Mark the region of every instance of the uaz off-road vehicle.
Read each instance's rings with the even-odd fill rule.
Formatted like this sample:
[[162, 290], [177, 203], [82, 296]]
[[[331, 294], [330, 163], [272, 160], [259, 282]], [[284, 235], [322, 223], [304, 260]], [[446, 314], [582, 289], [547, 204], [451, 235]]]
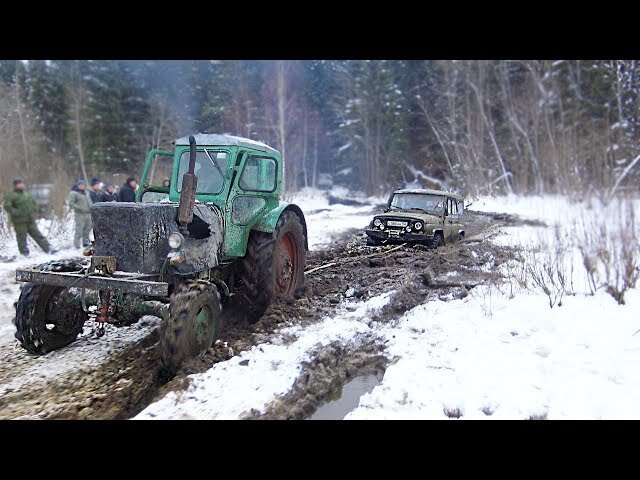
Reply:
[[[257, 320], [276, 296], [290, 296], [303, 285], [308, 230], [300, 207], [280, 201], [283, 185], [283, 165], [280, 153], [263, 143], [228, 135], [201, 134], [174, 141], [175, 151], [152, 150], [148, 153], [135, 202], [109, 202], [93, 204], [91, 211], [94, 237], [93, 245], [84, 253], [91, 258], [84, 261], [56, 261], [33, 268], [16, 270], [16, 280], [25, 282], [16, 305], [16, 337], [24, 348], [34, 354], [42, 354], [69, 344], [77, 337], [90, 314], [96, 322], [98, 335], [104, 334], [104, 323], [129, 324], [148, 312], [163, 317], [160, 336], [160, 356], [163, 369], [173, 374], [185, 359], [196, 355], [211, 346], [220, 330], [223, 304], [240, 305], [240, 312], [251, 321]], [[164, 177], [170, 177], [170, 187], [161, 186]]]
[[458, 195], [444, 191], [423, 189], [400, 189], [393, 192], [389, 198], [387, 208], [383, 214], [376, 215], [365, 231], [367, 235], [367, 245], [373, 246], [388, 243], [420, 243], [434, 248], [463, 238], [465, 234], [463, 220], [464, 198]]

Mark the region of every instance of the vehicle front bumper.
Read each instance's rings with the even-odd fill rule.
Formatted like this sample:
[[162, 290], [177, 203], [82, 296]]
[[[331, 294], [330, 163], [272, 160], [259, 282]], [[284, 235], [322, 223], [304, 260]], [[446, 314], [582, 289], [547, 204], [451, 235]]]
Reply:
[[160, 297], [164, 297], [168, 296], [168, 283], [136, 279], [132, 278], [136, 275], [117, 272], [111, 277], [96, 275], [86, 275], [76, 273], [41, 271], [33, 269], [16, 269], [16, 280], [20, 282], [27, 282], [41, 284], [51, 285], [70, 288], [71, 287], [113, 291], [117, 290], [127, 293], [138, 295]]
[[382, 241], [395, 242], [424, 242], [432, 240], [435, 236], [433, 234], [419, 233], [407, 232], [403, 230], [396, 234], [398, 230], [388, 229], [383, 230], [375, 229], [365, 229], [365, 233], [371, 238]]

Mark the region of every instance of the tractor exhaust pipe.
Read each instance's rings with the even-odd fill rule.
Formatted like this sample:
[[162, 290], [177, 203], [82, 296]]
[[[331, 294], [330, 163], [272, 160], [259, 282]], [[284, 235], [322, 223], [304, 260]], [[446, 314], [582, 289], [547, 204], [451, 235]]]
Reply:
[[194, 173], [196, 158], [196, 141], [192, 134], [189, 138], [190, 150], [190, 156], [188, 170], [183, 176], [181, 192], [177, 218], [179, 225], [179, 229], [184, 236], [188, 236], [188, 224], [192, 222], [193, 218], [193, 210], [195, 202], [195, 196], [197, 189], [198, 178]]

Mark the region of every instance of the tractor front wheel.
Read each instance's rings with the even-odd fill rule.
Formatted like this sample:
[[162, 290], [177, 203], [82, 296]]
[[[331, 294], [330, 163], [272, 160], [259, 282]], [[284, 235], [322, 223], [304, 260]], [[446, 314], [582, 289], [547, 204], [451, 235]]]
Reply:
[[[82, 307], [79, 294], [76, 290], [51, 285], [27, 283], [21, 287], [21, 292], [18, 300], [15, 305], [16, 309], [16, 315], [13, 321], [16, 327], [15, 337], [30, 354], [41, 355], [63, 347], [73, 342], [82, 331], [83, 326], [88, 317]], [[55, 261], [37, 266], [40, 271], [77, 272], [82, 271], [83, 265], [81, 261], [72, 260]]]
[[160, 359], [161, 367], [165, 374], [170, 377], [175, 375], [185, 360], [196, 356], [210, 348], [218, 335], [222, 325], [220, 296], [215, 285], [205, 282], [191, 282], [185, 285], [178, 286], [175, 292], [171, 295], [169, 311], [163, 322], [160, 337]]

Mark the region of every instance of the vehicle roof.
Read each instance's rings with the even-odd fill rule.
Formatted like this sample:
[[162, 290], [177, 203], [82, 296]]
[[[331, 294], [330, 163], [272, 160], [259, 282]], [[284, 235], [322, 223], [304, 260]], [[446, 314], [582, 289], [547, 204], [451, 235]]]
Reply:
[[[194, 137], [197, 145], [232, 145], [241, 146], [267, 152], [273, 152], [278, 153], [276, 150], [262, 142], [242, 137], [224, 134], [195, 134]], [[189, 137], [187, 136], [178, 139], [173, 142], [176, 145], [189, 145]]]
[[463, 196], [453, 193], [442, 190], [424, 189], [398, 189], [393, 192], [396, 193], [404, 193], [425, 194], [444, 195], [452, 197], [463, 200], [464, 198]]

